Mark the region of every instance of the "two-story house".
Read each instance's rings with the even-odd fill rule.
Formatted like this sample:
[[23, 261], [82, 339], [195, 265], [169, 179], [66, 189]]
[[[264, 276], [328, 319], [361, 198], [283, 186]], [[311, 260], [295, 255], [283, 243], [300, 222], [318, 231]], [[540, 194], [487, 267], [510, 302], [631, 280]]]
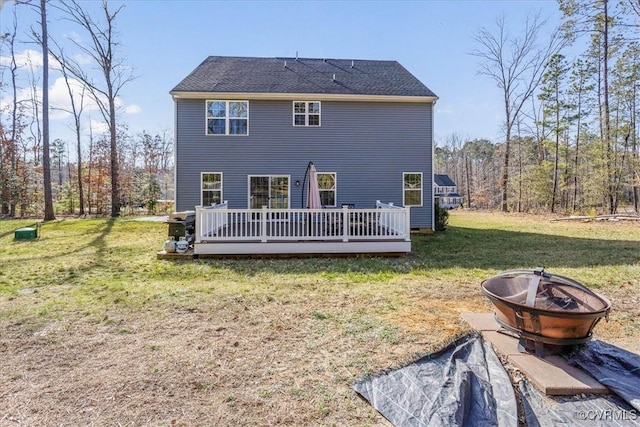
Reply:
[[453, 180], [446, 174], [434, 174], [434, 196], [439, 199], [439, 206], [446, 209], [451, 209], [459, 207], [463, 204], [463, 198], [458, 193], [457, 186]]
[[335, 59], [229, 57], [211, 56], [206, 59], [170, 91], [175, 107], [175, 210], [188, 210], [225, 201], [233, 208], [303, 208], [303, 182], [308, 163], [312, 161], [317, 169], [323, 207], [340, 207], [345, 204], [359, 208], [374, 208], [376, 199], [411, 208], [410, 223], [412, 229], [433, 229], [433, 197], [432, 170], [434, 93], [396, 61]]

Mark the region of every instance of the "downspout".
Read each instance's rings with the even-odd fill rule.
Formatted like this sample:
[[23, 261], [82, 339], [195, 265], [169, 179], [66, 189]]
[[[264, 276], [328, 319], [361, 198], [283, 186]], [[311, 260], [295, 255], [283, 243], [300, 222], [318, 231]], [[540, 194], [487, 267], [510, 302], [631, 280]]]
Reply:
[[177, 99], [174, 95], [173, 99], [174, 103], [174, 139], [173, 143], [174, 147], [173, 151], [174, 163], [174, 212], [177, 211], [177, 205], [178, 185], [177, 181], [178, 169], [178, 158], [177, 154], [178, 148], [178, 121], [177, 117], [178, 113]]
[[431, 228], [434, 233], [435, 231], [435, 214], [434, 183], [434, 152], [435, 154], [433, 137], [434, 133], [434, 113], [435, 101], [433, 101], [431, 105], [431, 133], [430, 137], [431, 149], [431, 177], [430, 190], [431, 198], [430, 196], [431, 204], [431, 209], [432, 213], [431, 216]]

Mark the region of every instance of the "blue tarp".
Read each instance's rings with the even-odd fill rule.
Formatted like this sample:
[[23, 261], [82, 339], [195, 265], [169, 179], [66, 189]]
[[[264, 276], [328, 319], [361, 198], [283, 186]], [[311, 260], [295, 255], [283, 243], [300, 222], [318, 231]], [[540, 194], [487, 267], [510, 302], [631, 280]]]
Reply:
[[572, 354], [568, 359], [569, 363], [587, 372], [601, 383], [634, 407], [640, 419], [640, 355], [636, 354], [604, 342], [592, 339], [583, 349]]
[[425, 357], [403, 368], [377, 376], [366, 378], [356, 383], [353, 388], [395, 426], [518, 426], [516, 396], [509, 378], [493, 349], [476, 334], [471, 334], [453, 343], [443, 350]]
[[[485, 343], [479, 335], [474, 333], [458, 340], [439, 352], [427, 356], [403, 368], [379, 375], [362, 379], [352, 386], [355, 390], [396, 427], [415, 426], [518, 426], [518, 405], [512, 384], [500, 361], [489, 344]], [[525, 380], [518, 385], [526, 424], [531, 427], [546, 426], [640, 426], [640, 356], [606, 343], [594, 340], [567, 357], [570, 363], [584, 370], [610, 389], [615, 394], [565, 397], [546, 397]]]
[[611, 426], [620, 427], [640, 426], [640, 413], [619, 397], [615, 395], [582, 395], [571, 397], [552, 397], [546, 396], [525, 380], [519, 383], [527, 427], [560, 427], [569, 426], [592, 427]]

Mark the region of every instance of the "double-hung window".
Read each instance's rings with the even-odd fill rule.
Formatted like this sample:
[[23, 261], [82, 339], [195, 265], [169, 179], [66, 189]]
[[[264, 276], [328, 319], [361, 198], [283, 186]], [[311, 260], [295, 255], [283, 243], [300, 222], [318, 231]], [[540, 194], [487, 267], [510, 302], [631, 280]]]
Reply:
[[422, 172], [405, 172], [403, 175], [403, 206], [423, 206], [422, 193], [423, 195], [422, 187], [423, 177]]
[[210, 206], [214, 204], [218, 204], [222, 202], [222, 173], [214, 172], [201, 172], [201, 206]]
[[206, 135], [247, 135], [248, 131], [249, 105], [248, 101], [236, 101], [214, 100], [208, 100], [206, 103], [206, 116], [207, 122]]
[[293, 101], [293, 126], [320, 126], [321, 105], [319, 101]]
[[318, 172], [317, 174], [321, 203], [322, 206], [329, 206], [331, 207], [336, 206], [336, 172]]

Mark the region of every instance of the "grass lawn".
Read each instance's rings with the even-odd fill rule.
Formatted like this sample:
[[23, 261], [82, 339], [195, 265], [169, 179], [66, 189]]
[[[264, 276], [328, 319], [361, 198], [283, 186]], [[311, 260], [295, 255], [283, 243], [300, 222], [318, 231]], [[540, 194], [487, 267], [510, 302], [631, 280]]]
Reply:
[[41, 238], [35, 241], [13, 241], [13, 230], [33, 222], [0, 220], [0, 425], [122, 425], [126, 426], [255, 425], [388, 425], [384, 419], [350, 389], [352, 383], [364, 375], [398, 367], [441, 347], [470, 329], [459, 317], [462, 312], [490, 312], [492, 306], [480, 295], [480, 282], [502, 270], [543, 266], [549, 271], [574, 278], [610, 298], [613, 308], [609, 321], [596, 326], [596, 337], [640, 353], [640, 224], [624, 222], [554, 222], [548, 217], [453, 211], [447, 231], [431, 235], [412, 235], [413, 253], [401, 258], [349, 258], [165, 261], [155, 259], [166, 237], [166, 224], [122, 219], [63, 220], [44, 224]]

